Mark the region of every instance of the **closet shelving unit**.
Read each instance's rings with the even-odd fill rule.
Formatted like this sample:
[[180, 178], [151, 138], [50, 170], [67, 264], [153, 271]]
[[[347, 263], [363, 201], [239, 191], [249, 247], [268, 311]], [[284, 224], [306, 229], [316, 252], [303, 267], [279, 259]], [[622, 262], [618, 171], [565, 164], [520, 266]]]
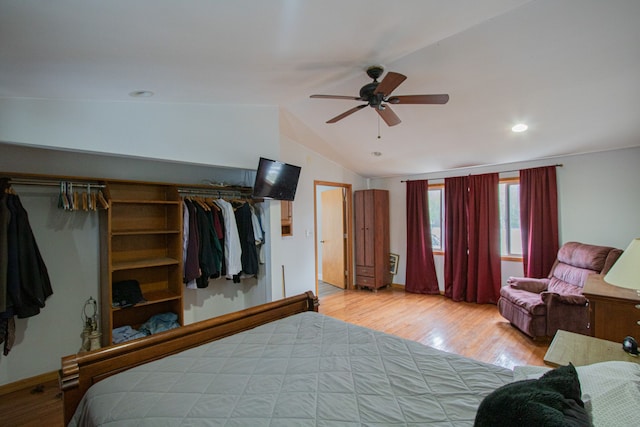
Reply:
[[[112, 341], [112, 329], [127, 325], [136, 329], [155, 314], [170, 312], [177, 314], [179, 324], [184, 325], [183, 305], [182, 218], [182, 197], [196, 196], [210, 198], [225, 197], [251, 199], [252, 187], [199, 184], [184, 185], [172, 183], [143, 182], [89, 177], [65, 176], [11, 172], [0, 172], [0, 178], [6, 178], [12, 184], [60, 187], [60, 182], [73, 182], [78, 189], [90, 188], [95, 191], [102, 191], [108, 205], [100, 205], [100, 328], [103, 346], [110, 345]], [[138, 281], [145, 301], [128, 308], [112, 307], [112, 283], [132, 279]], [[259, 202], [263, 199], [252, 199]]]
[[[211, 198], [222, 197], [250, 197], [252, 189], [248, 187], [218, 187], [207, 185], [187, 185], [106, 180], [104, 184], [109, 209], [102, 211], [105, 218], [101, 218], [101, 315], [102, 345], [112, 344], [112, 329], [127, 325], [137, 329], [153, 315], [168, 312], [177, 313], [179, 325], [184, 325], [183, 308], [183, 230], [182, 197], [195, 196]], [[128, 308], [112, 307], [112, 284], [125, 280], [138, 280], [145, 301]]]
[[[112, 344], [112, 329], [127, 325], [136, 329], [155, 314], [170, 312], [177, 314], [179, 324], [183, 326], [182, 240], [182, 215], [181, 200], [176, 186], [167, 184], [119, 182], [105, 181], [105, 190], [110, 209], [103, 211], [106, 217], [101, 222], [102, 233], [101, 244], [101, 264], [102, 278], [101, 293], [102, 337], [103, 345]], [[112, 307], [112, 294], [113, 284], [125, 280], [138, 280], [145, 301], [128, 308]]]

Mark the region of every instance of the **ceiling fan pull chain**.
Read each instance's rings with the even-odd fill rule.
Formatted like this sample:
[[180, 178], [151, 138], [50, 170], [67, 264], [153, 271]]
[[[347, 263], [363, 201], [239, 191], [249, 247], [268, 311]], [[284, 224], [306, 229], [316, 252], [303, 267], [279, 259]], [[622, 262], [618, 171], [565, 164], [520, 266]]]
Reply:
[[380, 139], [381, 139], [380, 130], [380, 117], [378, 114], [377, 126], [378, 124], [378, 134], [377, 138]]

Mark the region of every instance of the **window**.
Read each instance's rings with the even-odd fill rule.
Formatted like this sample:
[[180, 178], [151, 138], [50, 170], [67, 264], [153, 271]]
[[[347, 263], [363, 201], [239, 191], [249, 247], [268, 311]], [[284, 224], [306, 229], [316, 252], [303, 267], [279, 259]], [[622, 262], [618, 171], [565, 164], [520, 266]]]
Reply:
[[515, 178], [501, 180], [499, 186], [500, 219], [501, 227], [501, 253], [503, 257], [522, 257], [522, 245], [520, 225], [519, 179]]
[[432, 246], [433, 250], [439, 251], [443, 251], [442, 236], [443, 201], [444, 189], [444, 185], [439, 184], [437, 185], [430, 185], [428, 192], [429, 215], [430, 221]]
[[[501, 256], [504, 258], [522, 258], [522, 242], [520, 226], [519, 178], [505, 178], [500, 180], [499, 189], [499, 203], [501, 231]], [[442, 252], [445, 250], [444, 245], [443, 227], [444, 209], [444, 184], [434, 184], [429, 186], [428, 194], [429, 212], [431, 231], [432, 247], [435, 252]]]

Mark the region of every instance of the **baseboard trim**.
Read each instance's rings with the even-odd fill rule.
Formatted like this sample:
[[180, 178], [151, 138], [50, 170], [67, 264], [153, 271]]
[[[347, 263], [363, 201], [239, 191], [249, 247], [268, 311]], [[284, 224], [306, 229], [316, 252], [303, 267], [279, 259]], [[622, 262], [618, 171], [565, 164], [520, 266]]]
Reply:
[[58, 371], [53, 371], [47, 373], [41, 374], [33, 377], [27, 378], [11, 383], [6, 384], [0, 386], [0, 396], [2, 396], [22, 389], [31, 388], [43, 383], [54, 381], [58, 379]]

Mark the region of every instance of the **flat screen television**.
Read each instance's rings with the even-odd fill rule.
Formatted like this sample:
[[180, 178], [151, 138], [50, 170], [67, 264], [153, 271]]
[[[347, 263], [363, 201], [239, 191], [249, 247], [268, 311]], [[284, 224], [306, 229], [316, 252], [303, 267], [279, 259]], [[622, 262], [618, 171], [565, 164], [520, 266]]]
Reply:
[[253, 197], [277, 200], [293, 201], [296, 193], [301, 167], [260, 157], [259, 164], [253, 188]]

